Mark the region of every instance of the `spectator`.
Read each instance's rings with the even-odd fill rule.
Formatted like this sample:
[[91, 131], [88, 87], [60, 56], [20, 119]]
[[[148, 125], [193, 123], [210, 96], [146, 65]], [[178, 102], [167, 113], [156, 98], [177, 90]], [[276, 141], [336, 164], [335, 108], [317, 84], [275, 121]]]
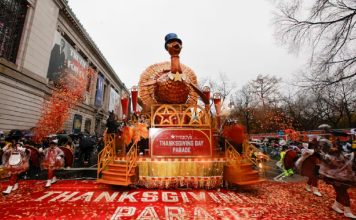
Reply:
[[0, 131], [0, 147], [6, 146], [5, 145], [6, 142], [5, 141], [5, 135], [3, 131], [1, 129]]
[[115, 114], [112, 112], [109, 113], [109, 119], [108, 117], [106, 125], [107, 129], [107, 133], [110, 134], [116, 133], [118, 129], [119, 125], [119, 124], [115, 119]]
[[58, 141], [58, 146], [70, 146], [68, 147], [73, 148], [73, 141], [71, 137], [64, 132], [63, 134], [63, 132], [57, 135]]
[[80, 160], [83, 161], [84, 164], [86, 164], [90, 165], [90, 159], [91, 153], [93, 150], [95, 145], [95, 141], [88, 135], [87, 134], [83, 134], [83, 135], [79, 142], [79, 148], [81, 153], [80, 154]]

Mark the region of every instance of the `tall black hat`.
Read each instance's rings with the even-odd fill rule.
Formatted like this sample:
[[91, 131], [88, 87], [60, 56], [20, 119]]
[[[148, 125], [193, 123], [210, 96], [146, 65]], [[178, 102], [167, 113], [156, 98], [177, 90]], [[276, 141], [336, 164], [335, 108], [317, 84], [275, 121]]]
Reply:
[[174, 33], [170, 33], [166, 35], [165, 38], [165, 48], [167, 51], [167, 44], [173, 41], [178, 41], [182, 46], [182, 40], [178, 38], [177, 34]]

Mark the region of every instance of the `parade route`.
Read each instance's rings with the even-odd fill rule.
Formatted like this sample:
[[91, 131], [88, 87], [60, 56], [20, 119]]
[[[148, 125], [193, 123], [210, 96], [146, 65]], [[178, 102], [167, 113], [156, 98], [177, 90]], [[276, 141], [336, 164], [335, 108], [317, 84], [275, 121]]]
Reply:
[[[335, 196], [332, 187], [321, 182], [320, 190], [324, 197], [317, 197], [305, 191], [304, 184], [300, 182], [292, 183], [279, 183], [270, 181], [259, 185], [230, 190], [167, 189], [136, 189], [120, 187], [112, 187], [97, 183], [92, 180], [61, 180], [48, 189], [44, 188], [44, 181], [34, 180], [20, 181], [20, 189], [9, 195], [0, 197], [0, 219], [7, 219], [117, 219], [348, 219], [341, 215], [336, 213], [330, 208]], [[356, 190], [350, 191], [352, 210], [356, 210]], [[7, 182], [1, 182], [1, 189], [5, 188]]]
[[356, 55], [356, 0], [264, 1], [175, 1], [21, 0], [0, 0], [0, 220], [15, 219], [102, 220], [251, 220], [337, 220], [356, 219]]

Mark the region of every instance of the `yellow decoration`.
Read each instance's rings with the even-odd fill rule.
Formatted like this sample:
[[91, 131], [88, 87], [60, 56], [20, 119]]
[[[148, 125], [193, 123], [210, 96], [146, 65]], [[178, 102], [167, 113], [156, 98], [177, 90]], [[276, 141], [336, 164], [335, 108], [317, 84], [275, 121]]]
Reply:
[[143, 138], [145, 139], [148, 138], [148, 134], [149, 136], [147, 125], [143, 123], [137, 123], [133, 128], [133, 141], [136, 142], [140, 141], [142, 137]]
[[196, 161], [197, 160], [183, 161], [185, 160], [179, 161], [178, 160], [162, 161], [151, 160], [139, 161], [137, 162], [139, 167], [140, 173], [140, 177], [166, 177], [193, 176], [205, 177], [214, 176], [222, 176], [224, 164], [227, 163], [224, 161], [210, 160], [206, 160]]
[[179, 73], [179, 72], [175, 72], [177, 73], [173, 74], [173, 80], [176, 81], [182, 81], [182, 74]]
[[130, 144], [133, 136], [133, 129], [129, 126], [127, 126], [123, 128], [122, 131], [122, 136], [124, 144], [126, 145]]
[[207, 112], [205, 108], [201, 106], [197, 105], [172, 105], [165, 104], [163, 105], [153, 105], [151, 111], [151, 127], [171, 126], [182, 127], [211, 127], [211, 118], [209, 112]]

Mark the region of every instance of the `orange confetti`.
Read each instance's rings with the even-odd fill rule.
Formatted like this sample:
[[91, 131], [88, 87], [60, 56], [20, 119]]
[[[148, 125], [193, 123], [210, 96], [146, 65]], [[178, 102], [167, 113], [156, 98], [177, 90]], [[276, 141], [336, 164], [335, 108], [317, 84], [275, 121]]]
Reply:
[[37, 143], [41, 142], [43, 138], [50, 134], [57, 133], [63, 126], [65, 122], [68, 118], [71, 107], [83, 101], [84, 96], [88, 81], [89, 78], [93, 77], [94, 73], [93, 69], [90, 68], [85, 71], [79, 74], [75, 74], [67, 73], [63, 74], [64, 76], [60, 81], [49, 100], [45, 102], [41, 116], [35, 127], [33, 141]]

